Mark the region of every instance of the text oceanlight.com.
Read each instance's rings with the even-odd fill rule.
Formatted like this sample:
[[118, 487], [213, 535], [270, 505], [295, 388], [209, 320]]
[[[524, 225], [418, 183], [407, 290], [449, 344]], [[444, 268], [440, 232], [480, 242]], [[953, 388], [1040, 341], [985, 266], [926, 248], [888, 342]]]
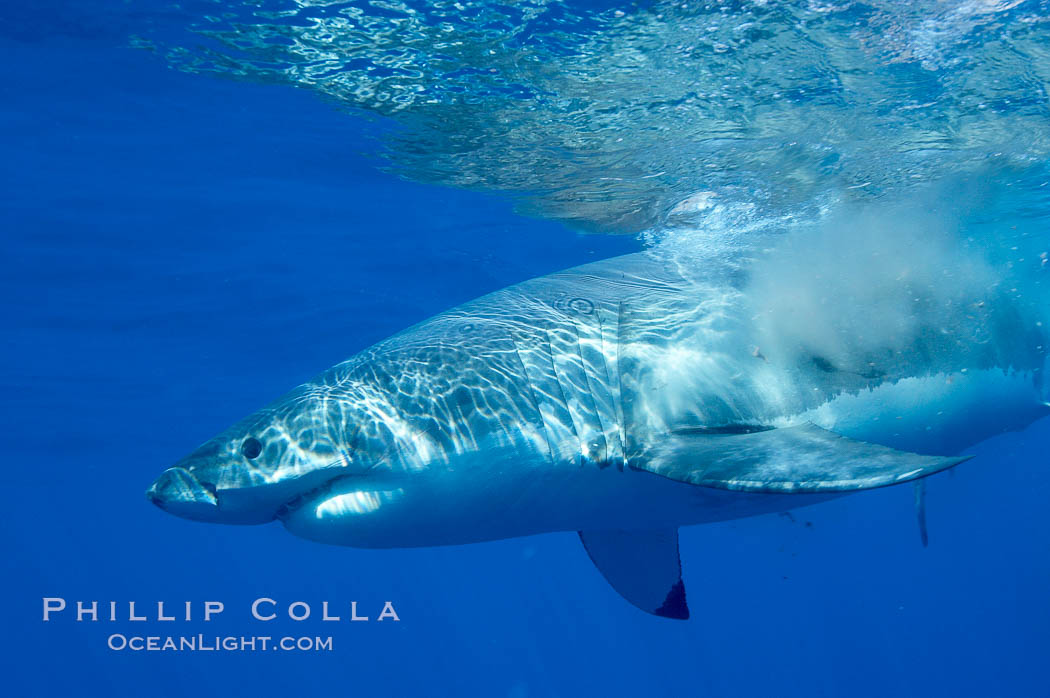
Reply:
[[246, 652], [271, 650], [278, 651], [333, 651], [333, 640], [331, 636], [321, 637], [292, 637], [288, 636], [277, 638], [269, 636], [207, 636], [200, 634], [193, 636], [127, 636], [118, 632], [109, 636], [107, 645], [111, 651], [207, 651]]

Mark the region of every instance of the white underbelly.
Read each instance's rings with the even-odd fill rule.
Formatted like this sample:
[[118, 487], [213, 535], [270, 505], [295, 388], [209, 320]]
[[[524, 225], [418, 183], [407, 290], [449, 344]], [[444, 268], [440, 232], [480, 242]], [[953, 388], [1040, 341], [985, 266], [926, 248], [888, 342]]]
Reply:
[[570, 469], [523, 468], [524, 478], [496, 468], [490, 477], [477, 472], [467, 479], [454, 472], [417, 473], [403, 482], [372, 483], [351, 481], [304, 503], [282, 519], [287, 529], [297, 536], [326, 543], [359, 547], [409, 547], [468, 543], [559, 531], [664, 528], [734, 519], [804, 506], [828, 499], [829, 495], [776, 495], [732, 492], [676, 482], [648, 472], [591, 465]]

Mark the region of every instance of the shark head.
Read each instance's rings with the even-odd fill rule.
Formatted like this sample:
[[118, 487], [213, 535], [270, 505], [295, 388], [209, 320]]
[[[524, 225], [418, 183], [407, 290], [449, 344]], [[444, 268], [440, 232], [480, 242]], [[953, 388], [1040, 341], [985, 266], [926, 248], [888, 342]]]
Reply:
[[330, 390], [324, 386], [306, 385], [219, 434], [161, 473], [146, 492], [147, 498], [166, 512], [188, 519], [213, 523], [256, 524], [273, 521], [296, 502], [337, 480], [364, 474], [375, 464], [377, 458], [369, 458], [366, 451], [356, 447], [357, 439], [344, 425], [353, 424], [353, 415], [343, 414], [352, 402], [331, 399]]

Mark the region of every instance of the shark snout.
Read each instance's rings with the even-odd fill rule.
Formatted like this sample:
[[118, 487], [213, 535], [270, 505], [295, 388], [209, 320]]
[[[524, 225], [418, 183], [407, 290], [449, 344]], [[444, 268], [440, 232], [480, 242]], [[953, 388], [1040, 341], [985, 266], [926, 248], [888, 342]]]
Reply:
[[[249, 479], [251, 475], [234, 464], [221, 468], [207, 460], [191, 463], [185, 458], [180, 464], [166, 469], [146, 491], [146, 497], [164, 511], [179, 517], [202, 522], [236, 524], [260, 524], [270, 522], [291, 502], [331, 478], [331, 474], [320, 472], [311, 477], [293, 478], [275, 483], [252, 484]], [[230, 480], [239, 486], [229, 486]]]
[[184, 518], [207, 521], [215, 521], [218, 517], [218, 502], [214, 489], [203, 484], [187, 468], [173, 467], [164, 471], [150, 487], [146, 493], [147, 498], [163, 510]]

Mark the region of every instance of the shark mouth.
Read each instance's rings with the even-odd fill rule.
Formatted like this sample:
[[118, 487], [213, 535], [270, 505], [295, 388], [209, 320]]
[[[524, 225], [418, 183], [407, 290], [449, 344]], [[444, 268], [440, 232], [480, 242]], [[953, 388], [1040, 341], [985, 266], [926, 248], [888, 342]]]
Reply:
[[337, 485], [350, 481], [361, 478], [361, 475], [347, 475], [343, 474], [329, 479], [318, 486], [306, 491], [299, 493], [281, 505], [274, 516], [275, 520], [284, 520], [303, 507], [320, 499], [327, 497]]
[[[260, 524], [283, 519], [302, 506], [324, 496], [334, 488], [348, 480], [360, 478], [361, 475], [341, 474], [323, 479], [316, 485], [304, 490], [295, 489], [295, 481], [264, 487], [233, 488], [219, 490], [213, 484], [200, 480], [188, 469], [176, 466], [165, 470], [146, 492], [147, 499], [161, 509], [180, 518], [213, 523], [248, 524]], [[316, 484], [318, 479], [311, 478]], [[291, 496], [286, 496], [291, 489]]]

